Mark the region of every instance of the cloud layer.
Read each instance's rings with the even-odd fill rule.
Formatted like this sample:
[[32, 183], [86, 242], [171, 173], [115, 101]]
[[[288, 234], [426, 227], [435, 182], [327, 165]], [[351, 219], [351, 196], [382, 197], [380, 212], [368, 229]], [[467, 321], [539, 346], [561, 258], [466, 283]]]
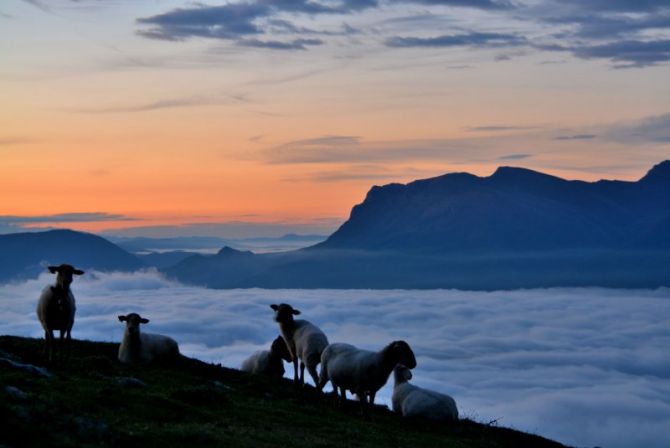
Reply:
[[[130, 274], [107, 274], [89, 273], [74, 283], [79, 308], [73, 333], [76, 338], [109, 341], [120, 341], [123, 329], [115, 315], [135, 311], [151, 319], [145, 330], [169, 334], [179, 341], [183, 353], [236, 368], [252, 351], [267, 347], [278, 332], [268, 304], [287, 301], [303, 311], [304, 317], [320, 325], [332, 342], [344, 341], [375, 350], [394, 339], [405, 339], [412, 345], [419, 359], [413, 382], [454, 395], [463, 416], [485, 421], [498, 419], [499, 424], [537, 433], [572, 445], [618, 447], [660, 447], [670, 445], [670, 360], [666, 355], [670, 340], [670, 290], [630, 291], [595, 289], [563, 289], [496, 292], [426, 291], [244, 290], [218, 291], [184, 286], [168, 281], [153, 272]], [[42, 333], [33, 311], [40, 289], [52, 279], [46, 274], [34, 281], [0, 286], [0, 333], [39, 337]], [[380, 393], [380, 402], [388, 403], [391, 391], [388, 385]]]

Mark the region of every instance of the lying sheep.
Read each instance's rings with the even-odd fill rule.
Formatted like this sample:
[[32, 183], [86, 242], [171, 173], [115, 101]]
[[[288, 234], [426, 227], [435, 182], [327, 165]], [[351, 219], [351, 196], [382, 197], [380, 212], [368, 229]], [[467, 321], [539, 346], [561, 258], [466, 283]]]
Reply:
[[59, 266], [48, 266], [49, 272], [57, 274], [55, 284], [45, 287], [40, 296], [36, 309], [37, 316], [45, 332], [45, 344], [44, 351], [49, 360], [53, 360], [54, 344], [53, 330], [60, 330], [59, 358], [63, 359], [64, 337], [67, 342], [67, 354], [69, 358], [71, 341], [71, 332], [74, 322], [76, 308], [74, 296], [70, 288], [74, 275], [83, 275], [84, 271], [75, 268], [67, 263]]
[[440, 421], [449, 421], [458, 420], [458, 412], [455, 400], [450, 396], [416, 386], [409, 383], [408, 380], [412, 378], [412, 374], [410, 370], [403, 365], [397, 365], [394, 370], [394, 387], [392, 397], [393, 410], [405, 417], [417, 417]]
[[160, 361], [173, 361], [179, 358], [179, 351], [177, 342], [167, 336], [156, 334], [140, 333], [140, 324], [145, 324], [150, 323], [148, 319], [142, 318], [138, 313], [129, 313], [131, 314], [118, 316], [119, 321], [126, 322], [126, 327], [123, 339], [119, 348], [118, 355], [119, 362], [129, 364], [146, 363]]
[[[321, 360], [321, 353], [328, 344], [328, 340], [326, 336], [318, 327], [306, 320], [294, 320], [294, 315], [299, 315], [300, 311], [287, 304], [282, 303], [278, 305], [274, 304], [270, 306], [275, 312], [275, 321], [279, 323], [280, 332], [287, 346], [294, 365], [294, 383], [304, 385], [304, 371], [306, 366], [316, 386], [318, 384], [318, 376], [316, 367]], [[298, 377], [298, 359], [300, 362], [300, 374]]]
[[254, 374], [260, 374], [282, 378], [285, 372], [283, 361], [291, 362], [292, 358], [290, 353], [284, 340], [280, 335], [273, 342], [269, 351], [267, 350], [257, 351], [244, 361], [241, 366], [242, 371]]
[[404, 341], [394, 341], [378, 352], [359, 349], [349, 344], [339, 343], [330, 344], [323, 352], [321, 358], [321, 369], [318, 387], [320, 391], [331, 380], [336, 395], [339, 387], [342, 401], [346, 401], [346, 389], [356, 394], [360, 399], [363, 413], [367, 413], [367, 407], [373, 405], [376, 393], [386, 383], [391, 372], [398, 363], [403, 364], [411, 368], [416, 367], [416, 359], [409, 345]]

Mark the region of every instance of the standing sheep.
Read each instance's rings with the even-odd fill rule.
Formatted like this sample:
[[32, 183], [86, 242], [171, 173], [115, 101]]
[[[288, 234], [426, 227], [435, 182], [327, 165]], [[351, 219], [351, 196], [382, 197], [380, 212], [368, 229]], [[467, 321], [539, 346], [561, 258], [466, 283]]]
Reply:
[[45, 354], [50, 362], [53, 358], [54, 346], [54, 330], [60, 330], [59, 358], [63, 359], [64, 336], [67, 342], [67, 356], [70, 356], [71, 334], [76, 308], [74, 296], [70, 288], [74, 275], [83, 275], [84, 271], [75, 268], [67, 263], [59, 266], [48, 266], [49, 271], [53, 274], [57, 274], [54, 284], [44, 288], [40, 296], [36, 309], [37, 316], [45, 332]]
[[346, 401], [346, 389], [356, 394], [360, 399], [363, 413], [366, 414], [369, 400], [369, 406], [373, 406], [376, 393], [386, 383], [391, 372], [398, 363], [403, 364], [411, 368], [416, 367], [416, 360], [413, 352], [408, 344], [404, 341], [394, 341], [378, 352], [359, 349], [352, 345], [341, 343], [330, 344], [322, 353], [319, 387], [321, 391], [330, 379], [336, 394], [340, 387], [342, 401]]
[[[299, 315], [301, 312], [290, 305], [283, 303], [278, 305], [274, 304], [270, 306], [275, 312], [275, 321], [279, 323], [280, 332], [287, 346], [294, 365], [294, 383], [304, 385], [304, 371], [306, 366], [314, 382], [315, 386], [318, 385], [318, 376], [316, 367], [321, 360], [321, 353], [328, 344], [328, 340], [325, 334], [315, 325], [305, 320], [294, 320], [294, 315]], [[300, 374], [298, 377], [298, 360], [300, 360]]]
[[170, 337], [158, 334], [140, 333], [140, 324], [145, 324], [150, 323], [148, 319], [142, 318], [138, 313], [129, 313], [131, 314], [118, 316], [119, 321], [126, 322], [126, 327], [123, 339], [119, 348], [118, 357], [120, 362], [127, 364], [147, 363], [157, 361], [175, 361], [179, 356], [179, 351], [177, 342]]
[[267, 350], [258, 351], [242, 362], [241, 369], [242, 371], [254, 374], [260, 374], [282, 378], [285, 372], [283, 361], [291, 362], [292, 360], [290, 353], [283, 338], [279, 335], [273, 342], [269, 351]]
[[455, 400], [450, 396], [416, 386], [409, 383], [408, 380], [412, 378], [412, 373], [408, 368], [402, 365], [398, 365], [394, 370], [394, 387], [392, 397], [393, 410], [405, 417], [419, 417], [437, 421], [451, 421], [458, 420], [458, 412]]

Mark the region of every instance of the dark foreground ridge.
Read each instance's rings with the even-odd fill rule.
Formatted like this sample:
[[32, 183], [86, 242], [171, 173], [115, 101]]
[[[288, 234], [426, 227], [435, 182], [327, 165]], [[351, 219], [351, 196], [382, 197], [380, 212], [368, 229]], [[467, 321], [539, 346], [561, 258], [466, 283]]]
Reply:
[[118, 344], [74, 340], [72, 356], [68, 364], [48, 366], [48, 371], [25, 368], [25, 364], [42, 366], [42, 340], [0, 335], [0, 444], [13, 447], [44, 446], [67, 447], [71, 446], [168, 447], [224, 446], [245, 447], [323, 447], [344, 446], [367, 447], [560, 447], [564, 445], [540, 437], [505, 428], [463, 420], [451, 425], [422, 422], [407, 422], [381, 406], [375, 410], [372, 421], [364, 421], [357, 413], [357, 403], [350, 403], [346, 411], [333, 408], [330, 394], [322, 396], [312, 388], [299, 392], [290, 381], [264, 378], [184, 357], [179, 365], [136, 368], [121, 365], [116, 359]]

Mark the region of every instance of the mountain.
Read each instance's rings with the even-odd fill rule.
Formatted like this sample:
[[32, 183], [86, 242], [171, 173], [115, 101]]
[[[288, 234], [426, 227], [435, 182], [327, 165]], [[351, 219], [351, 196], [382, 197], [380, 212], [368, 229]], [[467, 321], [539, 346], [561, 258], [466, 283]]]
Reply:
[[3, 256], [0, 260], [0, 281], [5, 281], [17, 278], [33, 277], [45, 271], [47, 265], [54, 264], [68, 263], [82, 269], [94, 269], [104, 271], [130, 271], [137, 270], [145, 265], [134, 256], [101, 237], [95, 235], [69, 230], [51, 230], [43, 232], [35, 232], [0, 235], [0, 252]]
[[639, 182], [605, 181], [594, 182], [570, 181], [522, 168], [501, 167], [493, 175], [483, 178], [464, 173], [450, 174], [430, 179], [416, 181], [406, 185], [395, 184], [372, 188], [362, 204], [355, 206], [348, 221], [324, 242], [315, 247], [333, 249], [400, 250], [436, 253], [481, 250], [540, 251], [563, 249], [596, 249], [649, 248], [661, 241], [667, 244], [669, 233], [665, 225], [670, 217], [670, 160], [656, 166]]
[[270, 254], [255, 254], [227, 249], [215, 255], [190, 257], [166, 270], [167, 274], [184, 282], [216, 288], [262, 287], [271, 288], [452, 288], [484, 290], [560, 286], [599, 286], [633, 288], [670, 286], [670, 161], [664, 161], [653, 168], [637, 182], [606, 180], [594, 182], [572, 181], [522, 168], [502, 167], [486, 178], [466, 173], [449, 174], [406, 184], [392, 184], [371, 189], [363, 202], [353, 208], [349, 219], [325, 241], [301, 250]]

